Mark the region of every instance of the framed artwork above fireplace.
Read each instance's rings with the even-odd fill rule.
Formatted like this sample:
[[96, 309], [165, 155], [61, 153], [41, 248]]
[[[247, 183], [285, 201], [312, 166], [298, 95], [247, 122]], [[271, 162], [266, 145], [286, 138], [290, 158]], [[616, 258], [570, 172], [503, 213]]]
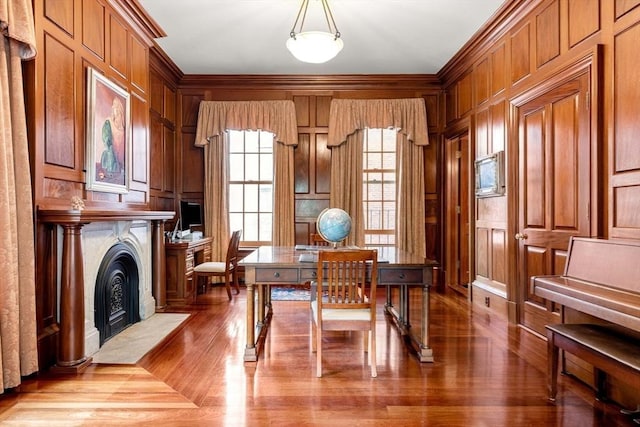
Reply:
[[118, 193], [127, 193], [129, 181], [131, 154], [129, 121], [130, 117], [130, 96], [127, 91], [111, 81], [90, 66], [87, 70], [87, 91], [86, 150], [86, 186], [88, 190]]

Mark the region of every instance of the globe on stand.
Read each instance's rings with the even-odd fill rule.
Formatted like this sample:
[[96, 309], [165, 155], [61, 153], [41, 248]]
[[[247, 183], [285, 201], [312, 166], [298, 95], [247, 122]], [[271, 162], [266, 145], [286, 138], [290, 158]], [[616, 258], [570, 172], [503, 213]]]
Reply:
[[347, 212], [338, 208], [326, 208], [318, 215], [317, 222], [317, 229], [319, 234], [328, 242], [333, 243], [333, 247], [337, 248], [338, 243], [345, 239], [350, 233], [352, 224], [351, 219]]

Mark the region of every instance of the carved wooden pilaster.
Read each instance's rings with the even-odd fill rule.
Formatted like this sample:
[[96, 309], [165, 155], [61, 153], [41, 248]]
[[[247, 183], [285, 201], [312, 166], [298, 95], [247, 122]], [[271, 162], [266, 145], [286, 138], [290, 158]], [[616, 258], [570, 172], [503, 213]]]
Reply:
[[57, 358], [57, 365], [64, 368], [85, 364], [88, 358], [84, 355], [84, 286], [83, 257], [81, 241], [81, 230], [84, 224], [79, 223], [61, 224], [63, 231], [63, 240], [60, 303], [60, 331]]
[[166, 272], [165, 255], [164, 232], [164, 220], [152, 220], [153, 227], [152, 238], [152, 290], [156, 303], [156, 309], [163, 309], [166, 304]]

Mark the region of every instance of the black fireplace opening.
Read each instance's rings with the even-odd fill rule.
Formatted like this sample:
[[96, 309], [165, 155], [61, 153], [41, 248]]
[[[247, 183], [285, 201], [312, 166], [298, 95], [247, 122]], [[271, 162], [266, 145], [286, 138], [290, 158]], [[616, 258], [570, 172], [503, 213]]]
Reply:
[[139, 308], [139, 276], [138, 267], [133, 253], [130, 247], [124, 243], [117, 243], [108, 250], [102, 261], [97, 275], [94, 301], [95, 323], [100, 335], [100, 346], [129, 326], [140, 321]]

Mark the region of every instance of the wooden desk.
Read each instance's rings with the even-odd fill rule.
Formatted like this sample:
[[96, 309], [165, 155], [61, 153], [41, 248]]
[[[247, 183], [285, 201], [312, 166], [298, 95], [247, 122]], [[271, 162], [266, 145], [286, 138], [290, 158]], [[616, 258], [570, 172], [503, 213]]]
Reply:
[[211, 237], [205, 237], [198, 240], [176, 240], [165, 243], [166, 275], [166, 297], [168, 305], [183, 305], [187, 304], [191, 301], [194, 288], [192, 277], [194, 266], [200, 263], [210, 261], [211, 259]]
[[[386, 261], [378, 263], [378, 286], [386, 286], [386, 295], [385, 312], [391, 317], [406, 339], [414, 348], [421, 362], [433, 362], [433, 355], [429, 343], [429, 288], [432, 282], [432, 270], [436, 262], [393, 248], [378, 248], [379, 259]], [[316, 262], [299, 262], [299, 256], [306, 251], [297, 251], [292, 247], [276, 247], [266, 246], [258, 248], [238, 263], [245, 269], [245, 281], [247, 293], [246, 343], [244, 361], [256, 361], [266, 336], [273, 311], [270, 299], [270, 285], [281, 284], [292, 286], [300, 285], [316, 277]], [[418, 322], [412, 325], [409, 317], [418, 317]], [[258, 296], [256, 305], [256, 287]]]

